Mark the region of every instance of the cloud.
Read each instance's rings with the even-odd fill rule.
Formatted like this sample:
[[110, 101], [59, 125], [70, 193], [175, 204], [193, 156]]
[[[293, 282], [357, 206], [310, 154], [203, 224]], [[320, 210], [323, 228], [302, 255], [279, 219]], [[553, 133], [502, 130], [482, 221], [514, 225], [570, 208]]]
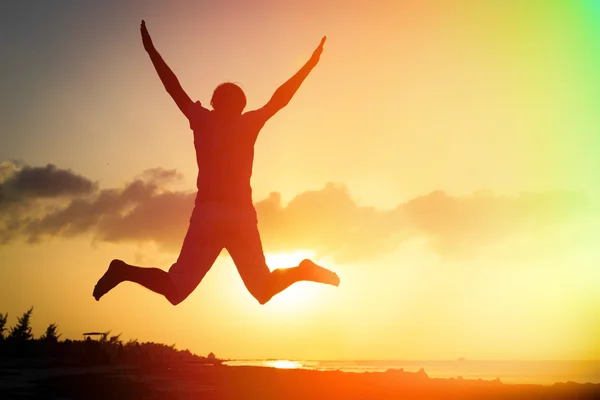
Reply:
[[[511, 197], [484, 191], [465, 196], [452, 196], [442, 191], [437, 191], [402, 202], [392, 209], [382, 210], [358, 204], [344, 185], [329, 183], [322, 189], [303, 192], [286, 204], [282, 203], [280, 194], [274, 193], [255, 204], [259, 218], [259, 225], [265, 251], [291, 251], [299, 249], [312, 249], [320, 255], [331, 256], [338, 262], [350, 263], [365, 260], [393, 251], [408, 240], [427, 239], [432, 250], [445, 257], [473, 256], [486, 247], [519, 236], [535, 237], [544, 230], [557, 229], [585, 214], [587, 200], [581, 193], [565, 191], [526, 193]], [[22, 239], [37, 242], [53, 237], [72, 237], [89, 234], [97, 242], [131, 243], [154, 242], [163, 250], [178, 252], [185, 234], [194, 203], [195, 193], [168, 189], [182, 176], [175, 171], [157, 168], [145, 171], [123, 187], [100, 189], [86, 178], [52, 166], [42, 168], [18, 167], [4, 163], [0, 169], [0, 183], [19, 195], [20, 201], [12, 201], [11, 213], [0, 216], [0, 244]], [[58, 196], [65, 198], [61, 203], [49, 201]]]
[[161, 171], [160, 175], [152, 171], [148, 171], [121, 189], [102, 189], [90, 198], [76, 198], [63, 207], [57, 208], [37, 219], [28, 221], [22, 228], [21, 233], [31, 241], [37, 242], [49, 236], [72, 237], [92, 232], [95, 241], [118, 242], [154, 241], [166, 250], [174, 250], [180, 246], [194, 202], [195, 193], [176, 192], [163, 189], [159, 184], [166, 185], [173, 182], [178, 176], [174, 171]]
[[334, 256], [338, 262], [351, 262], [361, 260], [394, 250], [403, 243], [412, 239], [426, 239], [438, 254], [448, 257], [461, 257], [473, 255], [485, 247], [518, 236], [535, 236], [544, 230], [559, 227], [582, 214], [587, 205], [585, 197], [580, 193], [565, 191], [557, 191], [538, 193], [524, 193], [515, 197], [497, 195], [489, 191], [479, 192], [466, 196], [451, 196], [442, 191], [436, 191], [399, 204], [392, 210], [377, 210], [371, 207], [359, 206], [350, 196], [348, 189], [342, 185], [329, 184], [321, 190], [305, 192], [295, 197], [285, 208], [278, 194], [273, 194], [267, 199], [256, 204], [261, 225], [261, 232], [269, 246], [282, 250], [297, 247], [315, 249], [321, 254]]
[[13, 163], [4, 162], [0, 164], [0, 186], [3, 197], [0, 197], [0, 201], [6, 201], [30, 197], [41, 198], [64, 197], [81, 195], [93, 192], [96, 188], [97, 184], [82, 176], [74, 173], [70, 170], [60, 169], [50, 163], [44, 167], [34, 167], [26, 166], [19, 168]]
[[277, 251], [283, 251], [296, 248], [313, 249], [319, 254], [332, 256], [339, 261], [354, 261], [392, 250], [409, 237], [410, 229], [404, 224], [405, 216], [396, 210], [384, 211], [358, 205], [352, 198], [347, 188], [343, 185], [328, 183], [323, 189], [315, 191], [307, 191], [298, 195], [284, 206], [278, 193], [274, 193], [268, 198], [257, 203], [256, 207], [259, 217], [260, 230], [267, 247]]
[[61, 169], [51, 164], [44, 167], [32, 167], [25, 165], [20, 165], [10, 162], [1, 162], [0, 167], [0, 244], [8, 243], [20, 235], [23, 229], [32, 219], [44, 216], [52, 202], [63, 202], [93, 194], [97, 189], [96, 183], [67, 169]]

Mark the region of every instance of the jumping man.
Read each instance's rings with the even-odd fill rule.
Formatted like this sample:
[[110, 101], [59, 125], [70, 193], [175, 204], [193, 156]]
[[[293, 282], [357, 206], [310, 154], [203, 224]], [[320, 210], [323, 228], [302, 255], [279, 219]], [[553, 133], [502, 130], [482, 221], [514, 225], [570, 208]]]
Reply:
[[211, 101], [212, 110], [203, 107], [199, 101], [193, 102], [183, 89], [175, 75], [156, 50], [143, 20], [141, 26], [142, 42], [165, 88], [189, 122], [193, 131], [198, 169], [197, 186], [198, 190], [187, 233], [178, 259], [167, 272], [160, 269], [132, 266], [120, 260], [113, 260], [94, 288], [93, 295], [97, 301], [121, 282], [128, 281], [137, 283], [156, 293], [164, 295], [173, 305], [177, 305], [192, 293], [210, 269], [224, 247], [228, 250], [247, 289], [260, 304], [265, 304], [274, 296], [297, 281], [310, 281], [338, 286], [340, 281], [336, 274], [306, 259], [295, 267], [270, 271], [266, 263], [257, 226], [257, 216], [252, 200], [251, 180], [255, 143], [260, 130], [269, 119], [287, 105], [304, 80], [319, 61], [326, 38], [323, 38], [307, 63], [291, 78], [277, 89], [266, 105], [254, 111], [243, 112], [246, 105], [246, 97], [241, 88], [233, 83], [223, 83], [214, 90]]

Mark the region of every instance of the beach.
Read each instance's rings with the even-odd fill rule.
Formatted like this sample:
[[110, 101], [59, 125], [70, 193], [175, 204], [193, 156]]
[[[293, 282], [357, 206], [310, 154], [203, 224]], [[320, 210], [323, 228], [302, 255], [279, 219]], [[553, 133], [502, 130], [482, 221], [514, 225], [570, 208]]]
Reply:
[[498, 379], [492, 380], [452, 378], [431, 378], [424, 369], [414, 372], [390, 369], [384, 372], [363, 372], [321, 371], [301, 369], [285, 369], [250, 366], [207, 366], [191, 362], [166, 365], [122, 366], [69, 366], [33, 365], [21, 362], [17, 365], [3, 365], [0, 371], [0, 391], [3, 399], [163, 399], [375, 399], [409, 398], [414, 399], [574, 399], [600, 399], [600, 384], [567, 382], [550, 385], [506, 384]]

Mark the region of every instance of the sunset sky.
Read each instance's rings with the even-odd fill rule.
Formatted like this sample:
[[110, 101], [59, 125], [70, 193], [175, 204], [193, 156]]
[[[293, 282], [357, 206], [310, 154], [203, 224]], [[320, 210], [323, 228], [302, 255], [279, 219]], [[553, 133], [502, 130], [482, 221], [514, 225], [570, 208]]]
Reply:
[[[9, 326], [32, 305], [35, 336], [55, 321], [64, 338], [81, 339], [82, 332], [111, 330], [124, 338], [176, 344], [178, 348], [230, 358], [353, 359], [600, 359], [600, 54], [600, 2], [590, 0], [324, 1], [141, 1], [35, 0], [4, 2], [0, 8], [0, 310], [9, 313]], [[338, 273], [342, 282], [339, 288], [300, 282], [262, 307], [247, 291], [225, 250], [194, 294], [177, 307], [139, 286], [125, 282], [97, 303], [92, 296], [93, 286], [114, 257], [138, 265], [167, 269], [176, 260], [192, 208], [197, 170], [190, 126], [164, 89], [143, 47], [138, 30], [144, 18], [155, 45], [192, 99], [208, 105], [214, 87], [224, 81], [240, 82], [248, 98], [248, 110], [263, 106], [276, 88], [303, 66], [324, 34], [328, 37], [321, 60], [290, 103], [263, 128], [256, 145], [253, 186], [264, 248], [271, 268], [294, 266], [307, 255]]]

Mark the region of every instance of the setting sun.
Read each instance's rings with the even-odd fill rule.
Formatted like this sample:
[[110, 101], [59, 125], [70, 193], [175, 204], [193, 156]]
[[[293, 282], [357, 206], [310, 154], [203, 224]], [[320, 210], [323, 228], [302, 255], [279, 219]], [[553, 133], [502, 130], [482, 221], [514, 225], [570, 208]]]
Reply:
[[300, 250], [291, 252], [270, 253], [266, 252], [265, 256], [267, 264], [270, 270], [281, 268], [288, 268], [298, 266], [300, 262], [304, 259], [313, 259], [316, 253], [314, 251], [304, 250]]
[[[311, 309], [318, 300], [319, 293], [323, 288], [308, 282], [297, 282], [286, 290], [278, 294], [273, 298], [272, 306], [273, 310], [297, 313]], [[303, 259], [311, 259], [318, 264], [320, 260], [314, 258], [316, 252], [307, 250], [299, 250], [291, 252], [271, 253], [265, 253], [266, 262], [271, 271], [280, 268], [289, 268], [298, 266]]]

